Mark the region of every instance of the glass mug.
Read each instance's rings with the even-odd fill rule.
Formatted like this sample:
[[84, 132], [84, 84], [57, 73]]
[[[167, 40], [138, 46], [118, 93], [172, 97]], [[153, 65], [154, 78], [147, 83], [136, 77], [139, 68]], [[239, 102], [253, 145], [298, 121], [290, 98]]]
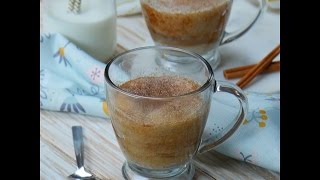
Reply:
[[140, 0], [143, 15], [147, 26], [153, 40], [156, 45], [170, 46], [185, 49], [199, 54], [205, 58], [211, 65], [214, 70], [220, 64], [220, 56], [218, 52], [218, 47], [227, 43], [231, 42], [246, 33], [255, 23], [259, 19], [266, 8], [266, 0], [260, 0], [260, 5], [259, 10], [256, 16], [248, 25], [233, 32], [226, 32], [225, 30], [229, 17], [233, 0]]
[[[242, 90], [234, 85], [224, 82], [216, 81], [211, 67], [207, 61], [198, 54], [177, 48], [160, 46], [149, 46], [130, 50], [116, 56], [107, 65], [105, 71], [105, 76], [106, 98], [109, 108], [112, 125], [121, 149], [126, 159], [122, 169], [123, 175], [126, 179], [137, 179], [135, 178], [152, 179], [170, 178], [179, 179], [191, 179], [195, 171], [191, 161], [196, 154], [205, 152], [220, 144], [230, 137], [238, 128], [241, 124], [247, 112], [247, 99]], [[218, 92], [224, 92], [233, 95], [238, 99], [240, 104], [238, 116], [233, 121], [219, 136], [214, 138], [205, 140], [201, 137], [205, 127], [210, 106], [212, 94], [218, 95]], [[127, 90], [124, 86], [125, 83], [141, 78], [151, 78], [148, 81], [150, 86], [142, 84], [141, 89], [137, 88], [135, 90], [144, 92], [151, 91], [160, 92], [166, 88], [173, 88], [172, 92], [179, 91], [183, 91], [187, 88], [193, 87], [191, 81], [199, 84], [197, 88], [185, 94], [166, 96], [138, 95]], [[161, 64], [157, 63], [162, 58], [174, 57], [174, 55], [181, 57], [187, 57], [198, 67], [192, 71], [185, 67], [186, 63], [177, 63], [173, 69], [164, 68]], [[172, 82], [172, 87], [164, 84], [161, 82]], [[154, 80], [153, 78], [159, 78], [165, 81]], [[151, 89], [156, 86], [159, 89]]]

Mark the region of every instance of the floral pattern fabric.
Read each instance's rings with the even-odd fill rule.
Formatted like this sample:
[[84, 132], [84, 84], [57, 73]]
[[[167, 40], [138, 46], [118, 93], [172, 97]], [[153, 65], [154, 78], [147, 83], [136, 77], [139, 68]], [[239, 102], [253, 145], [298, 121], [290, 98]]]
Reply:
[[[48, 110], [89, 115], [101, 117], [109, 119], [108, 110], [108, 106], [105, 101], [104, 84], [104, 72], [105, 64], [96, 60], [59, 34], [40, 34], [40, 108]], [[265, 94], [250, 92], [246, 92], [249, 104], [249, 111], [245, 119], [239, 129], [230, 138], [215, 149], [217, 151], [228, 156], [269, 169], [280, 172], [280, 94]], [[212, 96], [212, 102], [205, 130], [202, 138], [209, 141], [222, 135], [230, 128], [230, 124], [237, 114], [239, 107], [237, 106], [238, 102], [229, 95], [223, 93]]]

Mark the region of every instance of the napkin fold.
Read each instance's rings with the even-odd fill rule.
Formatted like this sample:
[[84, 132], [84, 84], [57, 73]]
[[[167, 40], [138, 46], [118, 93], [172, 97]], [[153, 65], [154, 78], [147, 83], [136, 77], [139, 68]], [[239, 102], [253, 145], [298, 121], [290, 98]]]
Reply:
[[117, 15], [120, 16], [126, 16], [136, 14], [141, 12], [140, 1], [138, 0], [118, 0], [116, 1], [117, 11]]
[[[101, 63], [90, 56], [60, 34], [40, 34], [40, 108], [48, 110], [75, 113], [96, 116], [109, 119], [108, 111], [108, 107], [105, 101], [104, 80], [104, 72], [105, 64]], [[280, 172], [280, 94], [266, 94], [250, 92], [246, 92], [249, 103], [249, 112], [245, 120], [237, 132], [225, 142], [215, 149], [217, 151], [228, 156], [272, 170]], [[238, 107], [236, 101], [229, 96], [222, 94], [213, 96], [212, 103], [203, 137], [206, 139], [219, 135], [224, 128], [228, 128], [228, 123], [227, 119], [233, 119], [237, 112]]]

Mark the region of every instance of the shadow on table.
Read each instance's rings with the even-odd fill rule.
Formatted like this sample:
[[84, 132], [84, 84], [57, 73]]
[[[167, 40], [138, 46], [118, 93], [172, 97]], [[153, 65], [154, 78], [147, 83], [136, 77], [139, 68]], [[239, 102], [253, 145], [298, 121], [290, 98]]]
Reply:
[[259, 167], [255, 165], [236, 160], [214, 151], [210, 151], [196, 156], [194, 160], [194, 164], [196, 168], [196, 173], [193, 179], [197, 180], [212, 179], [234, 179], [235, 177], [240, 180], [241, 178], [246, 180], [251, 179], [280, 179], [280, 174], [263, 168]]

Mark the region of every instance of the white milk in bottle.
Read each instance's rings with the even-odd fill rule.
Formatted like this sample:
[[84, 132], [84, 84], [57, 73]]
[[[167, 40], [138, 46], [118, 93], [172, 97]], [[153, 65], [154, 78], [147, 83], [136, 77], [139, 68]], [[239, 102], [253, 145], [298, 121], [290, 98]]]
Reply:
[[116, 45], [116, 11], [115, 0], [81, 0], [80, 9], [79, 13], [73, 13], [69, 8], [69, 4], [71, 0], [46, 0], [44, 3], [43, 31], [46, 32], [59, 32], [80, 48], [96, 59], [105, 62], [113, 55]]

